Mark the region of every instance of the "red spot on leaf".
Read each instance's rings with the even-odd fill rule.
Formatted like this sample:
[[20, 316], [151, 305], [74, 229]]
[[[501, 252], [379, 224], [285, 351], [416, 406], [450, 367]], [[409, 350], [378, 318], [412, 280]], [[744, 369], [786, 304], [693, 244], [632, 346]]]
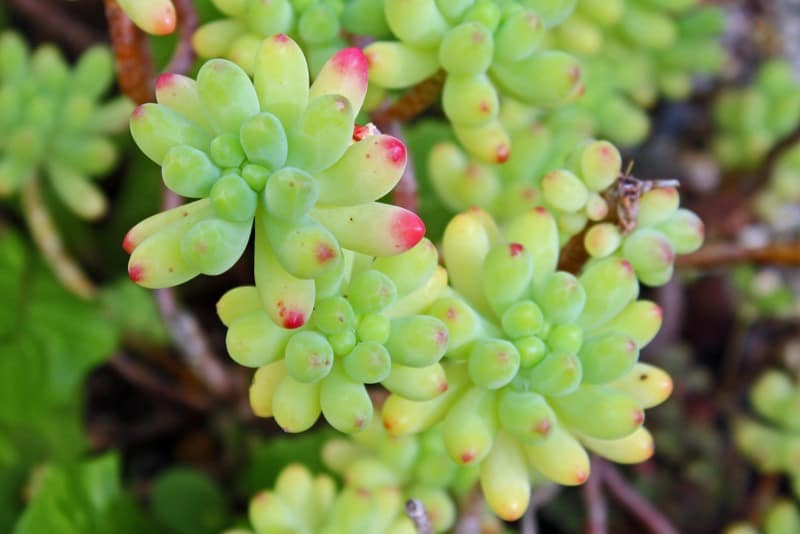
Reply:
[[620, 266], [625, 270], [627, 275], [632, 275], [634, 272], [633, 268], [631, 264], [628, 260], [621, 260], [620, 262]]
[[305, 317], [303, 313], [298, 311], [291, 310], [287, 310], [280, 315], [283, 319], [283, 327], [287, 329], [295, 329], [300, 327], [304, 325], [305, 321]]
[[365, 125], [361, 125], [355, 124], [353, 132], [352, 139], [357, 142], [362, 140], [370, 134], [370, 128]]
[[285, 34], [281, 33], [273, 36], [273, 39], [275, 42], [286, 43], [290, 41], [290, 38]]
[[320, 244], [317, 248], [316, 256], [319, 263], [322, 264], [328, 262], [336, 257], [336, 251], [326, 244]]
[[551, 420], [545, 418], [538, 422], [534, 427], [534, 432], [543, 436], [547, 436], [552, 428]]
[[447, 382], [445, 381], [441, 383], [440, 382], [439, 389], [440, 393], [444, 393], [448, 390], [449, 386]]
[[510, 149], [507, 144], [503, 143], [496, 148], [495, 155], [495, 159], [497, 163], [503, 163], [507, 161], [510, 155]]
[[474, 460], [475, 459], [477, 455], [475, 451], [466, 451], [462, 452], [459, 456], [459, 460], [460, 460], [462, 464], [468, 464]]
[[133, 264], [128, 267], [128, 272], [130, 279], [134, 282], [139, 282], [143, 278], [144, 274], [144, 269], [141, 265], [137, 264]]
[[391, 234], [398, 252], [402, 252], [415, 246], [424, 236], [426, 229], [424, 223], [421, 218], [414, 213], [408, 210], [403, 209], [398, 211], [396, 216], [391, 226]]
[[136, 107], [131, 114], [131, 119], [139, 119], [143, 117], [145, 113], [145, 109], [146, 109], [144, 104], [143, 104]]
[[515, 257], [522, 253], [524, 249], [523, 245], [519, 243], [512, 243], [510, 244], [509, 245], [509, 252], [512, 257]]
[[549, 213], [546, 208], [542, 207], [543, 206], [538, 206], [533, 209], [534, 212], [540, 215], [545, 215]]
[[406, 162], [406, 147], [401, 141], [393, 137], [387, 137], [382, 140], [382, 145], [386, 152], [387, 159], [397, 166], [403, 166]]
[[439, 329], [436, 333], [436, 343], [441, 346], [445, 346], [447, 344], [448, 340], [448, 333], [447, 329]]
[[576, 472], [575, 478], [577, 483], [580, 484], [584, 483], [587, 479], [588, 477], [588, 473], [582, 470], [580, 470]]

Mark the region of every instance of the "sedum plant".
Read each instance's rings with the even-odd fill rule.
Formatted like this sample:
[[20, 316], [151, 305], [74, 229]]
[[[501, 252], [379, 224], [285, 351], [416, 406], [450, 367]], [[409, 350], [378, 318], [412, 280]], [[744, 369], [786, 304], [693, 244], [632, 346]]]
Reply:
[[218, 314], [229, 328], [226, 341], [229, 354], [240, 364], [257, 368], [250, 391], [250, 403], [257, 416], [273, 417], [286, 432], [301, 432], [311, 427], [321, 414], [338, 431], [354, 434], [368, 427], [373, 415], [373, 407], [365, 385], [379, 383], [391, 391], [408, 399], [425, 400], [438, 396], [449, 388], [444, 370], [439, 362], [447, 347], [447, 329], [440, 320], [418, 313], [433, 302], [445, 288], [447, 277], [443, 268], [437, 266], [438, 255], [432, 243], [424, 238], [416, 247], [400, 255], [376, 259], [349, 253], [334, 285], [317, 292], [318, 298], [309, 323], [299, 331], [282, 328], [269, 321], [255, 287], [240, 287], [228, 292], [218, 303]]
[[694, 76], [718, 74], [726, 57], [720, 41], [725, 22], [724, 12], [718, 7], [704, 6], [697, 0], [654, 1], [650, 0], [579, 0], [574, 14], [551, 32], [550, 46], [575, 54], [582, 60], [585, 70], [585, 93], [567, 119], [585, 121], [591, 125], [591, 133], [625, 146], [637, 145], [646, 139], [649, 129], [649, 119], [646, 112], [661, 97], [673, 100], [684, 100], [691, 94]]
[[4, 32], [0, 37], [0, 197], [6, 198], [20, 194], [23, 214], [35, 240], [57, 275], [67, 287], [81, 296], [88, 297], [95, 293], [92, 285], [68, 257], [42, 196], [42, 185], [45, 181], [61, 202], [78, 217], [92, 220], [103, 216], [107, 209], [106, 196], [92, 181], [107, 174], [117, 162], [117, 148], [108, 135], [123, 130], [132, 106], [126, 98], [117, 98], [104, 103], [100, 100], [113, 81], [113, 64], [111, 55], [105, 47], [94, 47], [82, 55], [73, 69], [69, 67], [58, 49], [51, 45], [42, 45], [31, 52], [20, 36], [12, 32]]
[[790, 133], [800, 118], [800, 85], [792, 65], [787, 60], [773, 59], [760, 66], [751, 84], [740, 88], [730, 88], [721, 92], [714, 104], [714, 119], [717, 130], [713, 145], [714, 154], [724, 168], [752, 169], [757, 164], [774, 143]]
[[213, 4], [227, 17], [203, 25], [194, 34], [192, 42], [197, 54], [204, 58], [225, 57], [235, 62], [252, 75], [255, 69], [255, 60], [261, 41], [265, 38], [277, 33], [287, 33], [297, 40], [304, 50], [312, 73], [316, 75], [322, 66], [333, 54], [347, 45], [342, 37], [340, 20], [344, 6], [342, 0], [275, 0], [267, 2], [260, 0], [213, 0]]
[[200, 274], [216, 275], [226, 271], [241, 257], [255, 226], [255, 284], [268, 316], [281, 328], [298, 328], [305, 324], [315, 304], [316, 280], [343, 269], [343, 248], [374, 256], [389, 256], [408, 250], [422, 239], [425, 229], [418, 216], [402, 208], [373, 201], [387, 193], [400, 178], [406, 163], [405, 145], [395, 139], [354, 125], [355, 115], [362, 104], [367, 86], [366, 59], [358, 49], [342, 49], [327, 63], [309, 89], [307, 65], [299, 45], [281, 33], [264, 41], [259, 52], [254, 82], [235, 63], [220, 59], [209, 61], [200, 70], [196, 81], [176, 74], [159, 77], [157, 96], [159, 103], [139, 106], [131, 117], [131, 134], [144, 153], [161, 166], [165, 184], [179, 195], [200, 199], [154, 216], [136, 225], [125, 237], [123, 247], [130, 252], [129, 273], [133, 280], [146, 287], [165, 287], [180, 284]]
[[753, 386], [750, 392], [750, 400], [758, 418], [746, 418], [737, 422], [734, 435], [738, 448], [751, 459], [760, 471], [770, 473], [783, 473], [789, 477], [795, 495], [800, 497], [800, 476], [797, 459], [800, 448], [799, 424], [795, 407], [800, 399], [800, 392], [796, 379], [781, 370], [773, 369], [764, 373]]
[[442, 248], [453, 289], [427, 311], [447, 324], [450, 336], [446, 356], [449, 387], [446, 393], [430, 401], [413, 402], [391, 394], [383, 408], [383, 424], [393, 436], [419, 432], [441, 421], [445, 446], [451, 458], [462, 465], [481, 465], [481, 487], [489, 505], [504, 520], [518, 519], [528, 507], [532, 472], [538, 472], [562, 485], [578, 485], [590, 476], [587, 449], [621, 463], [637, 463], [652, 455], [652, 436], [643, 428], [644, 410], [665, 401], [673, 385], [668, 375], [656, 367], [637, 362], [639, 350], [651, 340], [661, 325], [661, 311], [653, 302], [637, 300], [639, 284], [630, 262], [616, 257], [590, 262], [579, 277], [556, 269], [559, 249], [558, 230], [553, 217], [545, 208], [537, 208], [517, 217], [500, 230], [488, 214], [477, 209], [456, 216], [446, 228]]
[[[390, 89], [408, 88], [442, 72], [445, 76], [442, 94], [442, 105], [458, 139], [471, 154], [483, 161], [501, 163], [507, 160], [511, 152], [509, 136], [498, 117], [500, 96], [511, 96], [531, 105], [550, 107], [564, 104], [579, 94], [581, 83], [580, 66], [574, 57], [563, 52], [542, 50], [539, 44], [546, 29], [535, 2], [500, 2], [492, 0], [481, 0], [473, 2], [435, 2], [431, 0], [386, 0], [385, 17], [394, 39], [374, 42], [363, 49], [370, 63], [370, 82], [379, 88]], [[569, 11], [574, 2], [549, 2], [552, 6]]]

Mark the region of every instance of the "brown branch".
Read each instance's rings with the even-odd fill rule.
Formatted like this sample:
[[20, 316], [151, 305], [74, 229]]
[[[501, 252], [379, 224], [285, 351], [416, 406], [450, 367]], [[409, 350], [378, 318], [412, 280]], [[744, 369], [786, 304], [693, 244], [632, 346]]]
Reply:
[[118, 82], [123, 93], [137, 104], [155, 101], [154, 81], [155, 77], [152, 55], [146, 34], [135, 25], [122, 10], [116, 0], [105, 0], [106, 17], [108, 21], [112, 44], [115, 54]]
[[602, 478], [604, 473], [604, 469], [597, 469], [597, 459], [592, 460], [591, 474], [582, 489], [582, 495], [586, 511], [585, 533], [590, 534], [606, 534], [608, 531], [608, 517], [606, 500], [602, 488]]
[[556, 484], [549, 484], [539, 488], [533, 492], [529, 501], [528, 507], [521, 521], [520, 534], [537, 534], [538, 528], [536, 518], [536, 512], [545, 505], [554, 499], [561, 491], [562, 487]]
[[80, 21], [70, 16], [59, 6], [59, 2], [49, 2], [42, 0], [8, 0], [8, 4], [16, 11], [33, 22], [47, 34], [60, 40], [73, 52], [78, 53], [95, 44], [104, 40], [102, 35]]
[[424, 506], [420, 500], [416, 499], [411, 499], [406, 502], [406, 513], [413, 523], [418, 534], [434, 534], [434, 530]]
[[592, 476], [596, 476], [600, 471], [604, 483], [610, 494], [623, 506], [636, 517], [643, 526], [650, 532], [654, 534], [679, 534], [677, 528], [658, 510], [634, 488], [628, 483], [617, 469], [607, 461], [598, 458]]
[[756, 524], [761, 524], [764, 516], [769, 506], [773, 502], [778, 491], [781, 477], [776, 473], [765, 475], [761, 477], [753, 493], [748, 501], [749, 502], [747, 516], [748, 523]]
[[153, 373], [123, 353], [118, 353], [107, 362], [117, 373], [128, 381], [141, 389], [149, 391], [166, 399], [177, 403], [197, 411], [208, 410], [209, 404], [207, 397], [197, 395], [182, 388], [166, 384]]
[[192, 37], [198, 26], [198, 19], [193, 0], [173, 0], [176, 9], [177, 19], [177, 24], [178, 42], [170, 60], [164, 71], [170, 73], [186, 74], [192, 68], [196, 55], [191, 42]]
[[767, 153], [764, 157], [763, 163], [754, 174], [755, 178], [745, 189], [746, 194], [745, 197], [749, 202], [753, 199], [753, 194], [767, 185], [778, 161], [785, 152], [800, 141], [800, 124], [798, 127], [777, 142]]
[[210, 344], [196, 318], [191, 314], [179, 306], [173, 287], [156, 290], [157, 303], [163, 319], [173, 341], [188, 367], [202, 382], [206, 388], [218, 397], [226, 397], [232, 392], [232, 385], [226, 370], [210, 348]]
[[800, 265], [800, 242], [794, 241], [783, 243], [773, 243], [757, 248], [748, 248], [734, 244], [717, 244], [706, 246], [695, 252], [684, 256], [679, 256], [676, 261], [677, 267], [705, 269], [727, 266], [743, 263], [752, 263], [762, 265], [775, 265], [796, 267]]
[[440, 70], [428, 78], [411, 87], [396, 100], [388, 106], [377, 110], [372, 114], [373, 122], [379, 125], [395, 121], [403, 123], [407, 122], [416, 117], [429, 108], [438, 98], [441, 92], [446, 78], [445, 70]]
[[[155, 101], [155, 68], [147, 35], [132, 22], [122, 10], [116, 0], [105, 0], [106, 14], [110, 30], [112, 46], [115, 52], [118, 80], [122, 92], [137, 104]], [[195, 59], [195, 53], [191, 43], [191, 38], [198, 25], [198, 18], [192, 0], [173, 0], [176, 8], [178, 29], [178, 42], [165, 72], [184, 74], [190, 70]]]
[[481, 534], [481, 529], [484, 506], [484, 501], [479, 484], [476, 484], [467, 496], [463, 500], [461, 504], [458, 516], [458, 521], [453, 530], [454, 534]]

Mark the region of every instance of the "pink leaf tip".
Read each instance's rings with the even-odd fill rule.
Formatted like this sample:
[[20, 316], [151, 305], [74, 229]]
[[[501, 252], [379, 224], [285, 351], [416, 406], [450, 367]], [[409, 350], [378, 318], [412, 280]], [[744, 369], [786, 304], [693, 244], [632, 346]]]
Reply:
[[388, 137], [383, 140], [383, 147], [386, 151], [386, 155], [391, 162], [396, 165], [405, 165], [407, 156], [405, 145], [400, 140], [393, 137]]
[[128, 272], [129, 276], [132, 281], [137, 283], [143, 279], [144, 273], [144, 269], [141, 265], [137, 264], [129, 265]]
[[407, 250], [413, 247], [424, 237], [426, 229], [424, 223], [421, 218], [414, 213], [408, 210], [402, 209], [397, 215], [392, 226], [392, 235], [397, 248], [401, 251]]

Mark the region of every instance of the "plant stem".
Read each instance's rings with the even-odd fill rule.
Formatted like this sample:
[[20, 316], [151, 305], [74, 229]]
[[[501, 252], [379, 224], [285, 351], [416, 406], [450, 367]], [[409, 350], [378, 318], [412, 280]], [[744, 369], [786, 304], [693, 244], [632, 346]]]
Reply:
[[193, 47], [191, 43], [191, 39], [198, 26], [198, 19], [193, 0], [173, 0], [176, 9], [178, 42], [169, 63], [164, 70], [165, 72], [183, 74], [187, 73], [192, 68], [196, 55]]
[[435, 534], [424, 506], [422, 502], [417, 499], [411, 499], [406, 502], [406, 513], [413, 522], [418, 534]]
[[[116, 0], [105, 0], [106, 14], [110, 30], [112, 46], [115, 52], [118, 81], [123, 93], [137, 104], [155, 101], [155, 69], [147, 35], [132, 22], [122, 10]], [[192, 0], [173, 0], [176, 8], [178, 41], [172, 57], [165, 70], [166, 72], [184, 74], [190, 70], [196, 57], [191, 42], [191, 38], [198, 25], [198, 18]]]
[[166, 399], [180, 404], [193, 410], [200, 411], [208, 410], [209, 404], [207, 397], [197, 395], [182, 388], [166, 384], [146, 368], [125, 354], [120, 352], [108, 360], [109, 365], [120, 375], [131, 383], [144, 390], [149, 391]]
[[85, 299], [92, 299], [96, 293], [96, 286], [83, 271], [77, 262], [67, 252], [57, 228], [42, 198], [40, 179], [36, 176], [32, 176], [21, 189], [22, 210], [32, 237], [44, 258], [63, 285], [71, 292]]
[[196, 318], [179, 305], [173, 288], [156, 289], [156, 297], [159, 309], [173, 342], [187, 365], [194, 375], [198, 377], [208, 389], [218, 397], [226, 397], [231, 391], [232, 387], [227, 372], [211, 349], [210, 344]]
[[65, 13], [56, 3], [39, 0], [8, 0], [9, 5], [15, 10], [43, 29], [48, 34], [61, 39], [72, 52], [78, 53], [96, 43], [103, 41], [103, 37], [81, 22]]
[[452, 531], [457, 534], [480, 534], [484, 501], [479, 484], [476, 484], [467, 496], [463, 500], [459, 512], [458, 522]]
[[145, 33], [134, 25], [115, 0], [105, 0], [105, 9], [110, 31], [112, 47], [115, 53], [118, 81], [122, 92], [138, 105], [155, 100], [154, 83], [154, 69], [151, 51]]
[[608, 531], [608, 517], [606, 500], [603, 491], [602, 486], [604, 469], [597, 469], [597, 458], [592, 459], [591, 474], [582, 489], [582, 495], [586, 511], [586, 517], [585, 532], [588, 534], [606, 534]]
[[373, 113], [373, 119], [376, 124], [394, 121], [401, 122], [407, 122], [416, 117], [429, 108], [438, 98], [442, 90], [446, 77], [445, 71], [440, 70], [428, 78], [411, 87], [389, 106], [378, 110]]
[[763, 265], [800, 266], [800, 242], [771, 243], [763, 247], [748, 248], [733, 244], [717, 244], [704, 247], [691, 254], [677, 257], [676, 266], [704, 269], [727, 266], [742, 263], [751, 263]]
[[648, 531], [654, 534], [679, 534], [677, 528], [633, 487], [628, 483], [617, 469], [605, 460], [597, 459], [593, 476], [597, 475], [598, 471], [602, 473], [601, 477], [610, 494], [622, 505], [635, 516]]

